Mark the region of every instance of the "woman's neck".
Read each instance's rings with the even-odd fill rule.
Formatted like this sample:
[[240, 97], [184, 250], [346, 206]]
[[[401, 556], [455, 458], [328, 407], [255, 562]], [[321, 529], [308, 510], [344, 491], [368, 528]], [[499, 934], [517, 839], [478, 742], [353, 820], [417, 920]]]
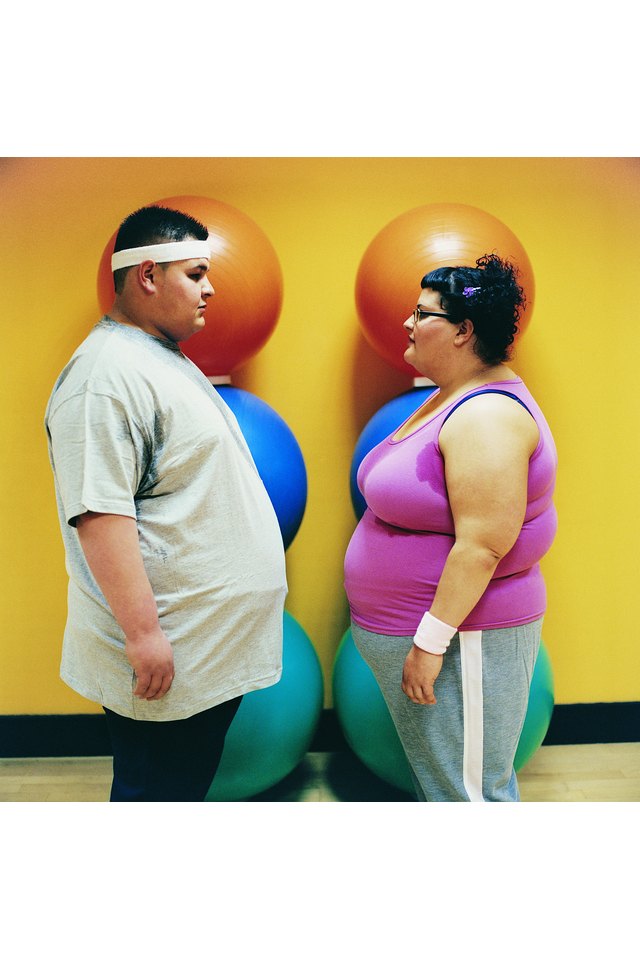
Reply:
[[449, 397], [453, 397], [467, 392], [486, 383], [502, 380], [517, 379], [517, 376], [512, 369], [503, 364], [488, 366], [484, 365], [471, 369], [460, 371], [448, 378], [443, 378], [442, 382], [438, 383], [440, 400], [445, 400]]

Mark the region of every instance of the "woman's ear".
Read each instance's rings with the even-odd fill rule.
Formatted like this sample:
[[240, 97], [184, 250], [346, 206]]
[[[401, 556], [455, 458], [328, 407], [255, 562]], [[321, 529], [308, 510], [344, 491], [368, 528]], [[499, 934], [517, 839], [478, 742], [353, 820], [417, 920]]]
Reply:
[[466, 318], [458, 325], [456, 335], [454, 339], [455, 343], [461, 346], [468, 342], [474, 334], [474, 327], [473, 323], [470, 319]]

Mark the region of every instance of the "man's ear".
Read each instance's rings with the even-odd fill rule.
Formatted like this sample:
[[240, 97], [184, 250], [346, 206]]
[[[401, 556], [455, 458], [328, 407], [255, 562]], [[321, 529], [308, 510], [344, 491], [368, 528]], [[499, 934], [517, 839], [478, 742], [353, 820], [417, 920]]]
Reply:
[[140, 286], [146, 293], [150, 294], [155, 292], [155, 278], [158, 267], [155, 261], [151, 260], [145, 260], [136, 267], [136, 278]]

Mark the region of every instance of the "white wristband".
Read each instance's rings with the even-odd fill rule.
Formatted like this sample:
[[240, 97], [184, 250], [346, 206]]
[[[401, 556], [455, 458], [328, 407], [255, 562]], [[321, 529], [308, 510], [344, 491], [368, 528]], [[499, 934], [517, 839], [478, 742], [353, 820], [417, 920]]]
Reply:
[[452, 627], [433, 617], [430, 613], [426, 611], [416, 631], [414, 638], [414, 644], [421, 649], [436, 655], [444, 654], [448, 647], [452, 638], [457, 631], [457, 627]]

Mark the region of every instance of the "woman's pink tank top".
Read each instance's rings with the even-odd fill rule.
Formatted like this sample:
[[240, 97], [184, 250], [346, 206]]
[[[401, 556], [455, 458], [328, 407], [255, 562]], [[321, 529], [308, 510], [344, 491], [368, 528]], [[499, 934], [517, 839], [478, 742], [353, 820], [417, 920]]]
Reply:
[[441, 428], [459, 405], [484, 392], [506, 393], [527, 408], [539, 428], [540, 440], [529, 462], [527, 507], [523, 526], [514, 547], [499, 563], [485, 592], [460, 628], [466, 630], [501, 628], [528, 623], [542, 616], [546, 607], [546, 591], [539, 563], [554, 539], [558, 520], [552, 499], [557, 465], [556, 447], [544, 415], [520, 378], [493, 382], [468, 392], [405, 438], [393, 441], [389, 436], [365, 456], [358, 471], [358, 485], [368, 505], [352, 537], [345, 558], [345, 587], [354, 622], [371, 632], [400, 636], [413, 635], [425, 611], [430, 609], [447, 556], [454, 543], [455, 530], [446, 490], [444, 462], [438, 443]]

